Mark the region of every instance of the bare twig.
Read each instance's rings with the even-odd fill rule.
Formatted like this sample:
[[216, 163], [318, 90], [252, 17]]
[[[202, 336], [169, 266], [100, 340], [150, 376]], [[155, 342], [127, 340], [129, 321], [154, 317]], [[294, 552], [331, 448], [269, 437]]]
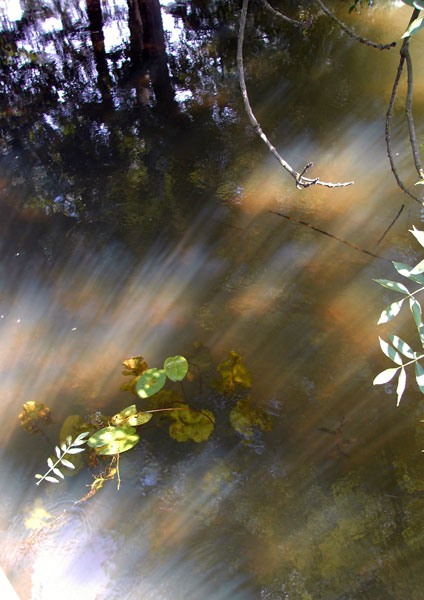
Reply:
[[393, 226], [396, 222], [400, 216], [405, 206], [403, 203], [397, 214], [390, 224], [386, 229], [382, 235], [377, 242], [375, 246], [376, 247], [380, 244]]
[[309, 223], [281, 213], [279, 212], [270, 210], [269, 212], [276, 215], [299, 224], [301, 224], [315, 231], [327, 236], [356, 250], [366, 254], [373, 257], [389, 262], [391, 262], [390, 260], [383, 257], [375, 254], [358, 246], [357, 245], [344, 240], [324, 230], [318, 228]]
[[348, 35], [352, 38], [359, 42], [363, 43], [368, 46], [381, 50], [390, 49], [395, 46], [396, 46], [396, 42], [394, 41], [388, 44], [381, 44], [373, 42], [369, 40], [358, 35], [345, 24], [336, 17], [333, 12], [328, 9], [321, 0], [315, 0], [316, 2], [327, 16], [331, 19]]
[[[396, 75], [388, 108], [386, 115], [385, 134], [387, 153], [389, 158], [391, 169], [399, 187], [409, 196], [422, 205], [422, 201], [409, 190], [404, 184], [399, 175], [394, 162], [391, 143], [391, 123], [393, 108], [397, 93], [399, 83], [406, 57], [409, 51], [409, 37], [405, 38], [400, 50], [400, 59]], [[417, 9], [414, 9], [409, 23], [412, 23], [418, 16], [421, 10]]]
[[243, 45], [247, 11], [248, 4], [249, 0], [243, 0], [242, 9], [240, 19], [240, 26], [238, 38], [237, 55], [237, 60], [239, 75], [239, 80], [245, 108], [248, 117], [254, 129], [283, 168], [289, 172], [291, 176], [295, 179], [297, 188], [301, 189], [315, 185], [319, 185], [331, 188], [340, 187], [345, 187], [353, 184], [355, 182], [334, 183], [321, 181], [318, 177], [313, 179], [304, 177], [302, 173], [313, 164], [308, 163], [307, 167], [300, 173], [294, 170], [281, 156], [276, 149], [271, 143], [263, 131], [252, 110], [248, 96], [247, 91], [244, 74], [243, 55]]
[[306, 21], [298, 21], [290, 18], [285, 15], [279, 11], [273, 8], [266, 0], [262, 0], [262, 2], [267, 9], [275, 16], [282, 19], [296, 27], [306, 28], [311, 24], [312, 18]]
[[404, 48], [404, 54], [407, 66], [407, 94], [406, 98], [405, 109], [408, 125], [412, 152], [416, 169], [420, 178], [424, 180], [424, 174], [423, 167], [420, 156], [416, 137], [415, 126], [412, 111], [413, 78], [412, 66], [412, 62], [409, 50], [409, 44], [406, 44]]

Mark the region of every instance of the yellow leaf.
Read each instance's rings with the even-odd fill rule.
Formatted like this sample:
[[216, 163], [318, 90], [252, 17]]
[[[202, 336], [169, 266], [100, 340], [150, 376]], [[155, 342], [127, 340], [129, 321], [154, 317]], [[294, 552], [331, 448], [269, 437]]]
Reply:
[[219, 391], [225, 395], [230, 395], [235, 392], [236, 384], [246, 388], [250, 388], [252, 384], [251, 372], [247, 369], [243, 363], [240, 355], [234, 351], [230, 351], [230, 358], [222, 362], [218, 365], [217, 370], [221, 376], [221, 380], [214, 383], [214, 387]]
[[191, 440], [199, 442], [207, 440], [214, 428], [215, 420], [213, 413], [207, 409], [197, 410], [192, 409], [187, 405], [182, 404], [180, 410], [170, 411], [169, 416], [176, 421], [170, 426], [169, 431], [170, 436], [177, 441], [182, 442]]
[[263, 409], [257, 408], [252, 408], [250, 402], [250, 396], [238, 401], [230, 413], [230, 421], [235, 430], [239, 432], [244, 438], [251, 440], [253, 436], [253, 426], [256, 425], [263, 431], [269, 431], [272, 427], [272, 421], [271, 416], [266, 413]]

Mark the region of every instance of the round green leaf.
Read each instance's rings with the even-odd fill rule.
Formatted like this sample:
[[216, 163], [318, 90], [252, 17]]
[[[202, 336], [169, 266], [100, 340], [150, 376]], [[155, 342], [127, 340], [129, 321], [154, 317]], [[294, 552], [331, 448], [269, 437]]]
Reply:
[[160, 390], [164, 386], [166, 379], [165, 370], [153, 368], [148, 370], [139, 377], [136, 384], [136, 393], [142, 398], [147, 398], [151, 396]]
[[90, 437], [87, 443], [90, 447], [95, 448], [100, 455], [107, 455], [118, 454], [129, 450], [135, 446], [139, 440], [139, 436], [135, 431], [134, 427], [128, 426], [124, 426], [122, 427], [106, 427], [98, 431]]
[[114, 426], [118, 426], [127, 425], [127, 419], [137, 413], [137, 409], [135, 404], [127, 407], [118, 413], [114, 415], [111, 419], [111, 424]]
[[176, 356], [167, 358], [164, 363], [164, 368], [166, 375], [170, 380], [175, 382], [180, 381], [184, 379], [188, 371], [188, 361], [182, 356], [178, 355]]

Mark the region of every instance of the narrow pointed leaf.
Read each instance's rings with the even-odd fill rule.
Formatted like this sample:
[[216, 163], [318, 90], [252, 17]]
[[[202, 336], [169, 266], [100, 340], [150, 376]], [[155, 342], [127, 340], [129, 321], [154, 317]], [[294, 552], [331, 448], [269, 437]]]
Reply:
[[48, 481], [52, 483], [59, 483], [59, 480], [56, 478], [51, 476], [47, 476], [44, 478], [47, 482]]
[[413, 267], [404, 263], [392, 261], [394, 266], [398, 273], [407, 278], [417, 283], [424, 284], [424, 275], [411, 275], [411, 270], [412, 272]]
[[400, 402], [405, 389], [406, 383], [406, 372], [404, 368], [401, 368], [401, 371], [399, 375], [397, 387], [396, 391], [397, 393], [397, 404], [398, 406]]
[[416, 362], [415, 365], [416, 382], [422, 394], [423, 393], [424, 395], [424, 370], [420, 364], [420, 363]]
[[413, 228], [410, 230], [409, 230], [414, 236], [420, 244], [420, 245], [424, 247], [424, 231], [419, 230], [415, 228], [415, 226], [413, 226]]
[[397, 336], [390, 334], [389, 337], [394, 347], [405, 356], [409, 358], [415, 358], [415, 353], [409, 345], [403, 340]]
[[60, 447], [63, 452], [66, 451], [67, 447], [68, 446], [64, 443], [63, 442], [60, 446]]
[[68, 435], [65, 440], [67, 445], [70, 445], [72, 442], [72, 437], [69, 435]]
[[71, 454], [76, 454], [84, 451], [86, 449], [82, 448], [69, 448], [66, 453]]
[[374, 279], [374, 281], [378, 283], [382, 286], [395, 291], [405, 294], [410, 295], [410, 293], [408, 289], [403, 284], [396, 282], [384, 279]]
[[53, 464], [54, 464], [51, 458], [50, 457], [47, 459], [47, 463], [49, 467], [49, 468], [53, 468]]
[[404, 34], [400, 37], [405, 38], [406, 38], [411, 36], [419, 32], [424, 26], [424, 17], [420, 17], [416, 19], [408, 26], [408, 27]]
[[424, 272], [424, 260], [422, 260], [410, 271], [411, 275], [416, 275], [420, 274]]
[[373, 385], [379, 385], [384, 384], [388, 382], [393, 378], [400, 368], [400, 367], [396, 368], [393, 368], [387, 369], [381, 372], [377, 375], [373, 381]]
[[81, 433], [76, 437], [74, 441], [83, 439], [90, 435], [91, 434], [87, 431], [82, 433]]
[[400, 311], [402, 305], [405, 299], [404, 297], [401, 301], [394, 302], [385, 308], [382, 312], [379, 319], [377, 324], [382, 324], [388, 322], [394, 318]]
[[57, 445], [55, 448], [55, 452], [58, 459], [59, 458], [61, 457], [61, 451], [59, 447]]
[[386, 342], [382, 339], [379, 337], [380, 346], [384, 354], [388, 357], [394, 362], [399, 365], [402, 365], [403, 363], [402, 359], [399, 353]]
[[420, 337], [421, 342], [424, 346], [424, 326], [421, 320], [422, 314], [421, 306], [419, 302], [414, 298], [409, 298], [410, 308]]
[[54, 468], [53, 471], [54, 474], [63, 479], [64, 479], [64, 475], [62, 473], [58, 468]]
[[84, 444], [85, 442], [86, 444], [86, 440], [82, 439], [80, 439], [76, 438], [72, 443], [72, 446], [79, 446]]
[[61, 464], [62, 462], [62, 465], [70, 469], [75, 469], [75, 465], [71, 462], [66, 459], [62, 459]]

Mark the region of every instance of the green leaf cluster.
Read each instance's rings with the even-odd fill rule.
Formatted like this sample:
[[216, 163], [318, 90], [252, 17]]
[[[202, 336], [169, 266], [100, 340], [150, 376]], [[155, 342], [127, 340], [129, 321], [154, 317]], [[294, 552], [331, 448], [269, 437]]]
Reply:
[[244, 388], [250, 388], [252, 384], [252, 378], [251, 373], [243, 364], [241, 356], [236, 351], [230, 351], [230, 357], [218, 365], [217, 370], [222, 378], [214, 383], [214, 388], [226, 396], [231, 395], [235, 392], [237, 384], [238, 385]]
[[[424, 290], [424, 260], [421, 260], [414, 268], [403, 263], [393, 262], [396, 271], [405, 278], [413, 285], [418, 284], [418, 288], [412, 291], [402, 283], [384, 279], [376, 279], [375, 281], [384, 287], [399, 293], [405, 297], [392, 303], [383, 310], [377, 324], [383, 324], [389, 322], [398, 315], [403, 305], [407, 301], [416, 327], [421, 344], [420, 352], [415, 351], [402, 339], [396, 335], [389, 335], [390, 344], [379, 337], [382, 352], [393, 362], [399, 366], [386, 369], [378, 374], [374, 379], [373, 384], [378, 385], [388, 383], [396, 376], [398, 377], [396, 390], [397, 396], [397, 405], [399, 405], [406, 387], [407, 377], [405, 367], [415, 364], [415, 379], [420, 391], [424, 394], [424, 370], [419, 361], [424, 358], [424, 325], [422, 321], [422, 309], [420, 303], [416, 297], [418, 293]], [[414, 228], [410, 231], [419, 243], [424, 247], [424, 232]]]
[[251, 403], [250, 396], [247, 397], [238, 401], [230, 413], [230, 420], [231, 424], [235, 430], [248, 440], [253, 439], [253, 426], [257, 426], [263, 431], [269, 431], [272, 427], [272, 418], [262, 408], [252, 408]]
[[182, 442], [191, 440], [197, 442], [207, 441], [214, 428], [215, 420], [213, 413], [207, 409], [197, 410], [193, 409], [188, 405], [184, 404], [177, 410], [171, 411], [169, 416], [174, 419], [174, 423], [170, 425], [169, 432], [170, 436], [177, 441]]

